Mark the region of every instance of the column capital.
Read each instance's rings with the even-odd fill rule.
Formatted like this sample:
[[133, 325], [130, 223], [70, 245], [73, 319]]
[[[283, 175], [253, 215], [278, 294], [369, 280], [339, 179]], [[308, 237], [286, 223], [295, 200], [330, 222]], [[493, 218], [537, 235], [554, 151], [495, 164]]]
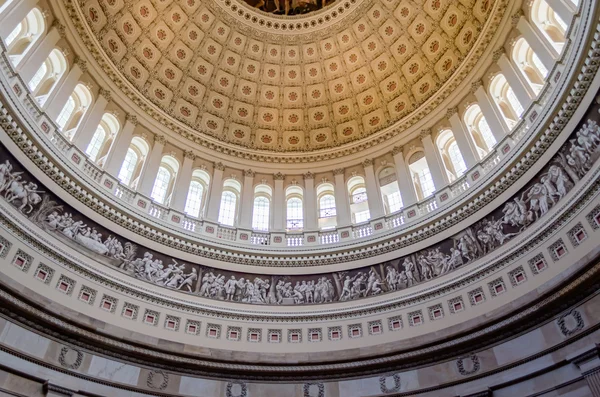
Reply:
[[196, 158], [196, 156], [193, 151], [189, 150], [184, 152], [183, 154], [184, 158], [188, 158], [192, 160], [195, 160]]
[[483, 82], [480, 80], [478, 80], [471, 83], [471, 92], [474, 93], [481, 87], [483, 87]]
[[[98, 95], [103, 97], [108, 101], [112, 100], [111, 99], [111, 93], [108, 89], [102, 88], [100, 88], [99, 91]], [[133, 117], [135, 117], [134, 115]]]
[[363, 168], [368, 168], [366, 167], [372, 166], [374, 165], [374, 161], [371, 159], [365, 159], [362, 163]]
[[225, 165], [223, 163], [219, 162], [215, 164], [214, 167], [217, 170], [224, 171], [225, 169]]
[[81, 57], [77, 56], [74, 61], [74, 64], [78, 66], [79, 66], [80, 69], [84, 74], [87, 70], [87, 62], [83, 59]]
[[505, 50], [504, 47], [500, 47], [494, 51], [492, 55], [492, 59], [494, 62], [498, 62], [498, 61], [501, 57], [501, 56], [505, 54]]
[[155, 135], [155, 137], [154, 142], [159, 144], [164, 145], [167, 143], [167, 140], [165, 136], [163, 135]]
[[458, 107], [452, 107], [447, 109], [446, 116], [448, 119], [452, 117], [454, 114], [458, 114]]
[[125, 118], [126, 120], [127, 121], [136, 126], [139, 124], [139, 123], [136, 116], [131, 114], [127, 114]]
[[429, 129], [422, 129], [419, 134], [419, 138], [422, 140], [426, 138], [431, 136], [431, 130]]
[[334, 169], [333, 172], [334, 175], [343, 175], [345, 171], [343, 168], [336, 168], [338, 169]]
[[247, 177], [255, 177], [256, 172], [251, 169], [246, 169], [248, 170], [243, 171], [244, 176]]
[[65, 38], [66, 36], [66, 27], [57, 19], [56, 18], [53, 22], [51, 27], [52, 27], [56, 28], [61, 38]]
[[305, 180], [309, 179], [314, 180], [315, 176], [314, 173], [313, 173], [309, 171], [309, 172], [304, 173], [303, 176], [304, 180]]
[[396, 155], [403, 152], [403, 146], [394, 146], [391, 152], [394, 157]]
[[283, 181], [285, 179], [285, 175], [280, 172], [279, 172], [275, 174], [274, 174], [273, 178], [275, 181], [279, 180]]
[[511, 23], [513, 27], [516, 27], [521, 17], [524, 16], [524, 13], [522, 9], [518, 9], [511, 17]]

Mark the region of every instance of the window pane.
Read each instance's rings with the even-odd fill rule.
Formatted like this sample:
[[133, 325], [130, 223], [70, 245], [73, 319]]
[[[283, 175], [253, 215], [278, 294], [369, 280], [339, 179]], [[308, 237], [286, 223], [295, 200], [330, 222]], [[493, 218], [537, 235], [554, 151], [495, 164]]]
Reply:
[[418, 173], [419, 183], [420, 183], [424, 198], [430, 196], [435, 190], [432, 178], [430, 172], [428, 168], [422, 168]]
[[303, 215], [302, 200], [299, 198], [295, 197], [291, 198], [287, 201], [287, 229], [302, 229], [303, 225]]
[[370, 218], [370, 214], [369, 210], [364, 210], [366, 211], [363, 211], [355, 213], [355, 223], [359, 223], [368, 221]]
[[19, 23], [15, 28], [8, 36], [5, 40], [5, 43], [7, 47], [15, 40], [21, 31], [22, 27], [22, 23]]
[[534, 65], [542, 76], [545, 77], [548, 75], [548, 71], [544, 64], [541, 61], [535, 52], [534, 52], [532, 56], [532, 60]]
[[103, 127], [99, 125], [91, 141], [86, 150], [86, 154], [89, 156], [92, 161], [96, 160], [104, 142], [105, 136], [106, 135]]
[[334, 196], [330, 194], [326, 194], [320, 198], [319, 203], [319, 211], [320, 209], [319, 217], [322, 218], [334, 217], [336, 214], [335, 200]]
[[118, 175], [118, 179], [125, 184], [129, 185], [137, 164], [138, 158], [137, 154], [130, 148], [129, 148], [119, 173]]
[[187, 198], [186, 200], [185, 213], [192, 216], [199, 217], [200, 213], [204, 188], [202, 184], [196, 181], [192, 181], [189, 188]]
[[396, 192], [389, 194], [386, 196], [390, 213], [396, 212], [396, 211], [400, 210], [403, 206], [401, 195], [399, 191], [396, 191]]
[[496, 139], [492, 133], [490, 128], [485, 118], [481, 117], [478, 123], [478, 127], [481, 134], [489, 150], [490, 150], [494, 147], [496, 143]]
[[71, 117], [75, 109], [75, 101], [73, 97], [74, 96], [70, 96], [67, 102], [63, 108], [57, 119], [57, 123], [59, 126], [62, 131]]
[[515, 112], [517, 116], [521, 116], [521, 115], [524, 111], [524, 110], [513, 91], [511, 87], [509, 86], [507, 90], [507, 98], [512, 108]]
[[462, 156], [456, 142], [452, 142], [448, 149], [449, 155], [455, 170], [458, 176], [462, 175], [466, 169], [466, 165], [465, 164]]
[[47, 68], [46, 63], [45, 61], [40, 67], [28, 84], [29, 87], [32, 92], [36, 90], [38, 86], [47, 72]]
[[219, 215], [219, 223], [230, 226], [233, 226], [235, 221], [236, 209], [237, 196], [233, 192], [229, 191], [225, 191], [222, 195], [220, 206]]
[[164, 204], [171, 177], [170, 173], [165, 167], [160, 167], [157, 174], [151, 196], [152, 199], [159, 203]]
[[253, 212], [253, 216], [252, 227], [257, 230], [266, 231], [269, 229], [269, 210], [270, 204], [269, 200], [265, 197], [257, 197], [254, 201]]
[[367, 188], [362, 187], [355, 189], [352, 193], [352, 195], [351, 200], [352, 204], [355, 204], [363, 202], [367, 200], [367, 196], [366, 189]]

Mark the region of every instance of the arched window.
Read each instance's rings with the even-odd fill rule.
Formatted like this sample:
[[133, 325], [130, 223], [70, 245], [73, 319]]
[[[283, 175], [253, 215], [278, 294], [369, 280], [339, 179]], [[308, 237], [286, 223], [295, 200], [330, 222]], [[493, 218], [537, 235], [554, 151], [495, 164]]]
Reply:
[[149, 144], [142, 138], [137, 136], [132, 139], [124, 160], [119, 172], [118, 177], [119, 180], [126, 185], [134, 189], [136, 188], [139, 175], [146, 157], [149, 152]]
[[424, 199], [432, 195], [435, 191], [435, 186], [423, 151], [419, 151], [411, 155], [409, 159], [409, 168], [411, 172], [415, 189], [420, 200]]
[[520, 72], [525, 78], [536, 94], [538, 94], [545, 83], [545, 79], [548, 73], [548, 71], [539, 58], [531, 48], [528, 43], [524, 38], [519, 38], [516, 42], [513, 48], [512, 55], [513, 60]]
[[368, 205], [368, 196], [367, 198], [365, 179], [361, 176], [354, 176], [348, 180], [347, 185], [350, 198], [350, 212], [354, 223], [360, 223], [368, 221], [370, 218], [370, 213]]
[[554, 11], [545, 0], [535, 0], [531, 6], [531, 19], [533, 23], [553, 47], [559, 52], [562, 50], [565, 42], [565, 35], [567, 28], [567, 24]]
[[151, 194], [151, 198], [160, 204], [169, 205], [171, 196], [172, 186], [174, 183], [179, 166], [178, 161], [173, 157], [169, 155], [165, 155], [162, 159]]
[[239, 197], [241, 190], [241, 184], [237, 181], [233, 179], [226, 179], [223, 184], [223, 191], [220, 204], [218, 220], [221, 224], [233, 227], [237, 220], [238, 205]]
[[299, 230], [303, 228], [303, 192], [301, 188], [297, 186], [289, 186], [286, 190], [286, 217], [287, 221], [286, 228], [289, 230]]
[[271, 187], [265, 184], [260, 184], [255, 187], [254, 194], [254, 198], [252, 218], [252, 227], [257, 230], [264, 231], [268, 231], [270, 224], [270, 203], [272, 195], [272, 191]]
[[33, 46], [42, 36], [45, 30], [45, 21], [42, 12], [37, 8], [33, 8], [27, 15], [13, 30], [4, 40], [8, 55], [10, 60], [13, 65], [17, 65], [23, 58], [33, 47]]
[[194, 170], [188, 191], [185, 208], [185, 213], [191, 216], [198, 217], [202, 214], [203, 204], [205, 201], [205, 195], [208, 189], [210, 178], [207, 172], [202, 170]]
[[91, 104], [92, 98], [91, 94], [88, 88], [81, 84], [78, 84], [68, 99], [65, 105], [56, 120], [59, 127], [70, 138], [77, 127], [83, 116]]
[[477, 105], [471, 105], [466, 111], [464, 115], [464, 121], [477, 147], [480, 157], [482, 158], [490, 152], [496, 144], [496, 140], [479, 106]]
[[400, 210], [403, 206], [402, 198], [397, 180], [397, 176], [395, 170], [391, 167], [387, 167], [379, 172], [379, 183], [386, 214], [390, 214]]
[[524, 110], [522, 106], [519, 102], [503, 74], [499, 74], [495, 76], [490, 85], [490, 93], [493, 99], [504, 118], [508, 126], [511, 128], [516, 124]]
[[316, 189], [318, 208], [318, 218], [319, 228], [324, 229], [334, 228], [337, 224], [337, 219], [336, 217], [337, 213], [334, 192], [334, 187], [331, 183], [325, 182], [318, 185]]
[[102, 125], [99, 125], [90, 142], [86, 150], [86, 154], [89, 156], [92, 161], [96, 161], [96, 160], [104, 142], [106, 137], [106, 133]]
[[38, 103], [42, 104], [45, 102], [49, 95], [55, 88], [58, 82], [67, 69], [67, 62], [62, 52], [57, 49], [54, 49], [28, 83], [30, 90], [38, 102]]
[[449, 177], [449, 180], [452, 181], [461, 176], [466, 170], [466, 166], [453, 134], [451, 130], [442, 130], [436, 138], [436, 143], [440, 152], [444, 165]]

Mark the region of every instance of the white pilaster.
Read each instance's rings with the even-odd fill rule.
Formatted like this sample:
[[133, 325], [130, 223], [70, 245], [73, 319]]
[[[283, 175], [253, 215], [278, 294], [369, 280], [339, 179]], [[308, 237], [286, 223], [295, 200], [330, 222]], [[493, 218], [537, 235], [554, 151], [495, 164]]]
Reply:
[[175, 211], [184, 212], [190, 185], [192, 179], [193, 165], [196, 157], [192, 151], [185, 151], [183, 164], [178, 172], [173, 192], [173, 197], [170, 204], [171, 208], [175, 210]]
[[[79, 125], [74, 133], [72, 141], [80, 150], [84, 151], [86, 150], [100, 123], [110, 99], [110, 94], [108, 91], [101, 89], [91, 107], [86, 113], [85, 117]], [[120, 135], [120, 131], [116, 133]]]
[[568, 25], [571, 23], [575, 10], [574, 5], [570, 1], [566, 0], [545, 0], [548, 4], [561, 19]]
[[309, 172], [304, 175], [304, 182], [305, 186], [304, 193], [304, 228], [309, 231], [318, 229], [318, 218], [317, 213], [318, 209], [316, 191], [314, 181], [314, 174]]
[[0, 7], [0, 36], [4, 39], [8, 36], [36, 5], [39, 0], [18, 0], [16, 1], [7, 1], [4, 7]]
[[554, 67], [555, 60], [559, 55], [552, 45], [542, 36], [532, 26], [523, 15], [520, 15], [516, 26], [530, 46], [544, 65], [549, 71]]
[[286, 219], [285, 202], [284, 183], [285, 175], [278, 173], [274, 175], [274, 183], [273, 206], [273, 231], [277, 231], [280, 232], [286, 230]]
[[125, 123], [122, 129], [118, 133], [113, 142], [107, 156], [104, 167], [107, 173], [117, 178], [131, 142], [135, 128], [138, 123], [136, 117], [131, 115], [127, 115]]
[[380, 217], [384, 215], [384, 211], [382, 197], [379, 187], [376, 180], [373, 165], [373, 160], [368, 159], [363, 162], [363, 166], [365, 174], [365, 180], [369, 211], [371, 219], [375, 219]]
[[240, 224], [240, 228], [247, 229], [252, 229], [253, 210], [254, 204], [254, 180], [255, 172], [249, 169], [249, 170], [244, 171], [244, 181], [242, 191], [241, 203]]
[[406, 164], [401, 147], [393, 147], [392, 154], [394, 158], [396, 174], [404, 208], [410, 206], [417, 202], [417, 198], [413, 183]]
[[495, 104], [486, 92], [480, 82], [476, 82], [473, 86], [474, 90], [474, 94], [477, 99], [480, 108], [489, 126], [491, 131], [497, 142], [502, 141], [509, 131], [508, 127], [503, 117], [498, 112]]
[[213, 222], [218, 222], [219, 213], [221, 197], [223, 189], [223, 177], [225, 166], [221, 163], [217, 163], [214, 167], [213, 174], [210, 186], [210, 192], [206, 215], [206, 219]]
[[30, 55], [22, 58], [18, 65], [17, 70], [23, 80], [27, 83], [29, 83], [42, 64], [48, 57], [61, 37], [59, 32], [59, 28], [53, 26], [39, 43], [30, 53]]
[[466, 166], [469, 169], [477, 164], [479, 157], [475, 144], [470, 133], [459, 116], [456, 107], [448, 110], [447, 114], [455, 140], [460, 151]]
[[529, 83], [525, 79], [521, 73], [519, 73], [513, 64], [503, 51], [499, 54], [494, 54], [497, 58], [497, 63], [506, 79], [516, 96], [519, 102], [524, 109], [527, 109], [536, 95]]
[[348, 190], [346, 186], [345, 179], [345, 174], [343, 169], [337, 169], [333, 171], [335, 180], [335, 197], [337, 220], [337, 224], [338, 228], [349, 226], [351, 224], [351, 220], [349, 204]]
[[150, 197], [160, 165], [163, 154], [164, 147], [166, 143], [166, 138], [162, 135], [155, 136], [153, 147], [150, 154], [145, 163], [144, 168], [140, 177], [141, 182], [137, 192], [147, 197]]
[[46, 109], [46, 113], [51, 119], [56, 120], [60, 114], [72, 93], [79, 82], [81, 77], [85, 70], [85, 62], [78, 59], [72, 66], [67, 75], [60, 84], [48, 98], [44, 104], [44, 108]]
[[441, 162], [439, 155], [438, 156], [439, 151], [434, 144], [431, 135], [428, 131], [423, 131], [420, 135], [424, 150], [425, 155], [429, 170], [431, 174], [436, 191], [438, 191], [448, 184], [447, 176], [444, 165]]

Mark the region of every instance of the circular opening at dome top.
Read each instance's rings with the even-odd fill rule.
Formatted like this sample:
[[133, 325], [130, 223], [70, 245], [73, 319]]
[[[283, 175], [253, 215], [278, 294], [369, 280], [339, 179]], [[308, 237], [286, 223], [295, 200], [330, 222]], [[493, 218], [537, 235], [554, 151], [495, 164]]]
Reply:
[[307, 14], [316, 11], [320, 10], [327, 6], [328, 6], [340, 0], [242, 0], [252, 7], [253, 7], [267, 13], [277, 15], [288, 15], [290, 16]]

